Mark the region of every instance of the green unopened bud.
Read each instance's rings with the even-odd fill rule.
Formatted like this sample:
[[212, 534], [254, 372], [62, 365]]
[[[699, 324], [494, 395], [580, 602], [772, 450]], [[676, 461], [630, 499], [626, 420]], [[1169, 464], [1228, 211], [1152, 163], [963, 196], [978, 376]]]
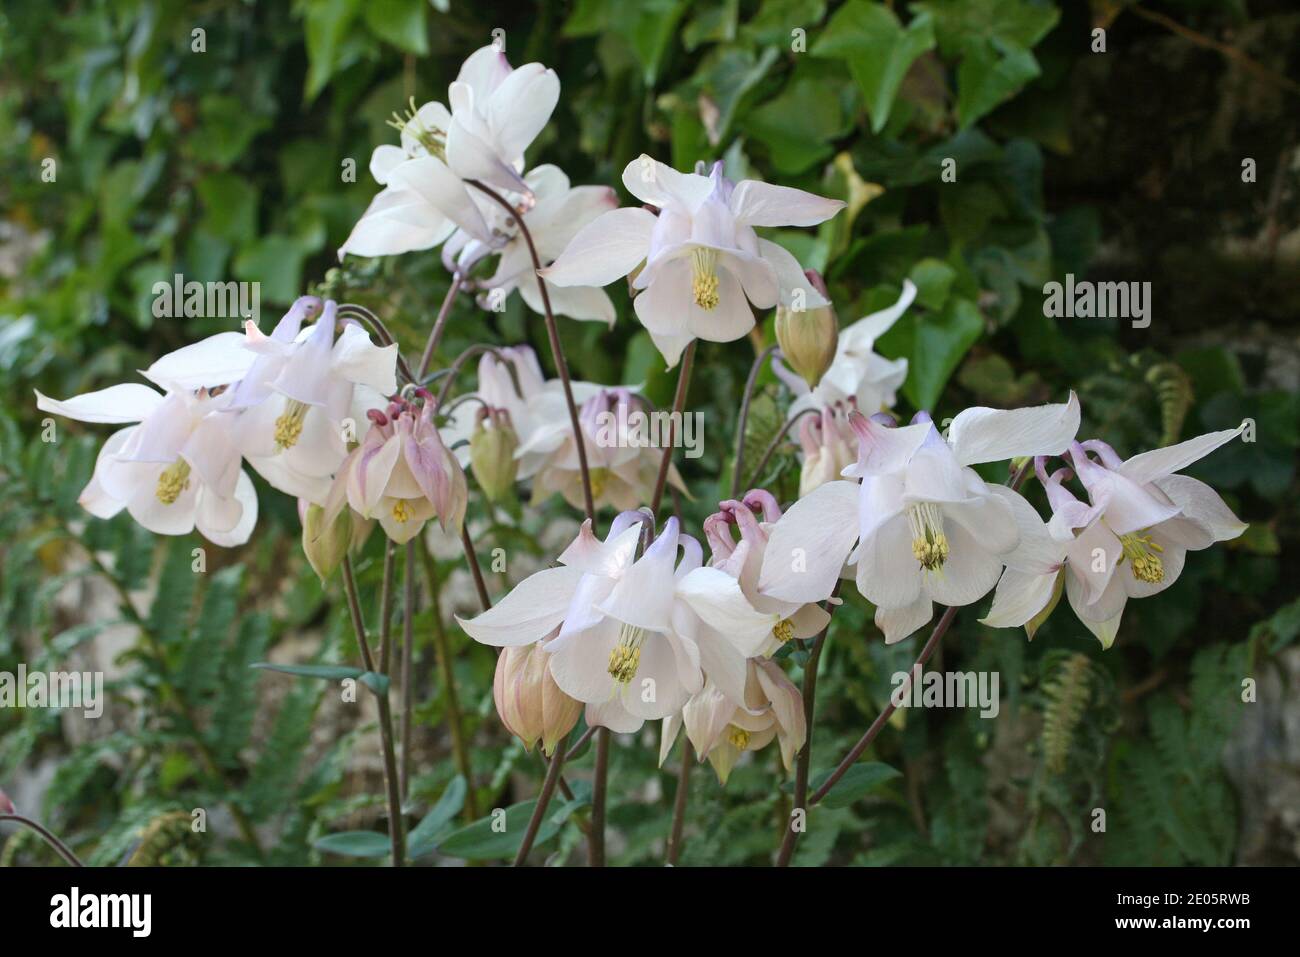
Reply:
[[508, 497], [512, 492], [518, 469], [515, 453], [519, 443], [515, 431], [510, 423], [508, 414], [501, 410], [491, 410], [480, 419], [470, 439], [470, 465], [476, 479], [489, 501], [496, 502]]
[[[795, 288], [790, 306], [778, 305], [776, 312], [775, 333], [784, 361], [814, 389], [835, 358], [838, 341], [838, 323], [833, 309], [830, 305], [807, 308], [807, 291]], [[826, 292], [824, 283], [815, 270], [808, 270], [805, 274], [813, 288], [825, 298]]]
[[326, 580], [340, 564], [354, 538], [355, 531], [353, 513], [349, 508], [343, 508], [332, 522], [326, 522], [324, 508], [315, 504], [307, 504], [303, 519], [303, 548], [309, 563], [322, 581]]

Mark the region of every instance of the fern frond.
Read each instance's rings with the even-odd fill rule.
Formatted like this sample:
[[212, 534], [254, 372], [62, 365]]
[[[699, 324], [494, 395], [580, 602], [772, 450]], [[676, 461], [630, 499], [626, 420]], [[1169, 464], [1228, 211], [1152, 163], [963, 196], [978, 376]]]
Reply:
[[1083, 653], [1074, 653], [1065, 658], [1053, 675], [1044, 685], [1042, 691], [1045, 703], [1043, 715], [1042, 744], [1046, 768], [1052, 775], [1064, 772], [1076, 730], [1090, 699], [1092, 690], [1091, 662]]
[[1182, 368], [1173, 362], [1159, 362], [1146, 371], [1145, 380], [1154, 390], [1160, 407], [1162, 427], [1161, 445], [1171, 445], [1178, 441], [1187, 415], [1192, 405], [1194, 397], [1190, 378]]

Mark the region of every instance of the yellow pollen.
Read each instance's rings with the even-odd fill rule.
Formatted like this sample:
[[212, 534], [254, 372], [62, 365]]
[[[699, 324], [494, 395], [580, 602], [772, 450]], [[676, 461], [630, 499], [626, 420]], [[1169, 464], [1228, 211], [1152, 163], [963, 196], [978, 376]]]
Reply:
[[794, 637], [794, 626], [791, 620], [787, 618], [777, 623], [773, 629], [774, 636], [780, 643], [784, 644], [789, 641]]
[[695, 304], [705, 310], [713, 310], [719, 303], [719, 281], [716, 270], [717, 252], [712, 249], [697, 246], [692, 252], [692, 293]]
[[907, 510], [908, 521], [913, 533], [912, 550], [914, 556], [924, 570], [931, 571], [941, 570], [949, 554], [949, 543], [943, 531], [942, 515], [937, 505], [927, 502], [911, 505]]
[[729, 725], [727, 732], [727, 741], [739, 750], [745, 750], [751, 737], [749, 731], [734, 725]]
[[644, 629], [624, 624], [620, 630], [619, 643], [610, 654], [608, 664], [608, 672], [619, 684], [627, 684], [632, 680], [638, 670], [641, 654], [641, 649], [645, 636]]
[[396, 499], [391, 509], [392, 516], [398, 523], [404, 523], [413, 517], [405, 499]]
[[1163, 553], [1163, 548], [1148, 535], [1130, 534], [1120, 536], [1123, 552], [1123, 557], [1129, 560], [1134, 578], [1148, 584], [1161, 583], [1165, 578], [1162, 559], [1152, 552]]
[[309, 408], [306, 404], [296, 400], [288, 400], [285, 411], [276, 420], [274, 426], [274, 438], [278, 451], [283, 451], [295, 446], [301, 435], [305, 415]]
[[166, 505], [173, 504], [189, 485], [190, 465], [185, 459], [179, 458], [160, 474], [155, 493], [159, 501]]
[[589, 470], [589, 477], [591, 485], [593, 500], [597, 500], [601, 498], [605, 490], [609, 474], [608, 470], [603, 468], [597, 468]]
[[420, 118], [412, 96], [408, 102], [408, 108], [404, 113], [394, 112], [386, 124], [399, 131], [410, 134], [422, 145], [429, 154], [445, 160], [445, 137], [439, 131], [425, 127]]

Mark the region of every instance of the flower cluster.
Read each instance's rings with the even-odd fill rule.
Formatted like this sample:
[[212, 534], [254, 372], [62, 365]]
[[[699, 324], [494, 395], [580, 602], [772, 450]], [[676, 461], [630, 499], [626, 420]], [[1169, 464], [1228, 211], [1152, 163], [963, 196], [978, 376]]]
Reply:
[[[324, 578], [377, 522], [391, 542], [413, 541], [431, 520], [461, 531], [469, 498], [466, 465], [490, 503], [508, 496], [518, 481], [531, 482], [533, 505], [556, 494], [589, 517], [557, 559], [460, 627], [481, 644], [500, 648], [493, 693], [501, 721], [527, 745], [552, 753], [578, 722], [625, 733], [662, 720], [661, 761], [681, 730], [724, 782], [741, 755], [775, 741], [788, 768], [809, 736], [801, 692], [784, 673], [785, 648], [827, 632], [845, 579], [874, 607], [874, 621], [887, 643], [902, 641], [934, 619], [935, 606], [966, 607], [994, 594], [985, 624], [1035, 631], [1065, 593], [1078, 619], [1109, 648], [1128, 600], [1156, 594], [1179, 577], [1187, 553], [1241, 534], [1245, 527], [1211, 488], [1178, 472], [1241, 433], [1221, 431], [1124, 460], [1101, 440], [1079, 441], [1079, 400], [1012, 410], [967, 408], [942, 431], [924, 411], [902, 426], [890, 412], [908, 371], [906, 360], [879, 357], [873, 345], [912, 304], [917, 289], [905, 282], [895, 305], [840, 329], [823, 280], [757, 229], [820, 225], [846, 204], [797, 189], [728, 178], [721, 162], [685, 174], [643, 155], [623, 169], [622, 185], [642, 205], [622, 207], [608, 186], [574, 186], [555, 165], [525, 169], [524, 153], [548, 121], [560, 95], [556, 74], [536, 62], [514, 69], [498, 49], [485, 46], [464, 63], [446, 98], [395, 118], [401, 144], [378, 146], [369, 166], [381, 189], [338, 253], [391, 256], [436, 248], [454, 279], [424, 356], [431, 357], [447, 310], [462, 287], [493, 309], [514, 291], [546, 320], [558, 377], [548, 380], [530, 346], [483, 347], [476, 390], [440, 409], [460, 364], [437, 396], [414, 380], [380, 323], [381, 345], [334, 302], [303, 296], [266, 336], [252, 323], [165, 355], [143, 373], [156, 387], [126, 383], [60, 402], [38, 394], [39, 408], [92, 423], [135, 423], [108, 438], [80, 501], [96, 517], [126, 511], [161, 535], [197, 531], [222, 546], [248, 541], [258, 505], [245, 461], [274, 487], [299, 499], [306, 556]], [[722, 501], [701, 527], [710, 554], [675, 516], [657, 524], [665, 484], [687, 492], [667, 449], [648, 446], [627, 433], [628, 412], [650, 410], [636, 388], [570, 381], [553, 316], [614, 323], [617, 309], [604, 287], [625, 277], [634, 312], [670, 368], [696, 340], [730, 344], [755, 331], [755, 310], [773, 310], [781, 350], [773, 369], [792, 395], [787, 414], [803, 459], [797, 500], [784, 505], [761, 487]], [[1032, 466], [1052, 511], [1046, 522], [1016, 487]], [[990, 484], [974, 467], [1012, 460], [1018, 481]], [[595, 513], [603, 507], [618, 512], [601, 538]]]

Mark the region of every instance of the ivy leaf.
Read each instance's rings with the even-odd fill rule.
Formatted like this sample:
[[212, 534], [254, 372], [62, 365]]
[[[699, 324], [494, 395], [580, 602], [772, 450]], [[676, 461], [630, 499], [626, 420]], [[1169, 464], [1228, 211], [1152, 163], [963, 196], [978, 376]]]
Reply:
[[832, 16], [813, 49], [814, 56], [839, 58], [847, 61], [855, 80], [863, 93], [873, 132], [879, 133], [887, 121], [900, 86], [913, 62], [935, 46], [933, 20], [928, 12], [914, 17], [906, 27], [902, 26], [895, 12], [882, 4], [865, 0], [851, 0]]
[[375, 35], [404, 51], [422, 55], [428, 53], [425, 16], [427, 0], [368, 0], [363, 9], [363, 17], [366, 24]]
[[969, 46], [958, 69], [957, 80], [958, 89], [957, 114], [960, 128], [967, 128], [1018, 92], [1029, 81], [1036, 78], [1040, 72], [1037, 60], [1029, 50], [996, 39], [989, 43], [974, 43]]
[[908, 375], [903, 386], [904, 393], [916, 409], [933, 410], [948, 380], [962, 359], [979, 337], [984, 327], [984, 320], [977, 306], [967, 298], [952, 297], [941, 312], [920, 316], [910, 312], [880, 339], [879, 349], [882, 355], [892, 358], [906, 356], [909, 361]]

